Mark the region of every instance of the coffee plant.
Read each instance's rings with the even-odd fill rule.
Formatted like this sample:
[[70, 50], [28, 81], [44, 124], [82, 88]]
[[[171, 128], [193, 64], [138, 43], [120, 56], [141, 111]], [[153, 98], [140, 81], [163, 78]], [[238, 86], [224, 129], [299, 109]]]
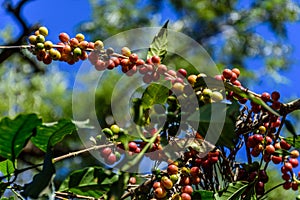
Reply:
[[[69, 153], [58, 157], [54, 157], [55, 145], [62, 141], [68, 135], [80, 129], [90, 128], [88, 122], [75, 121], [63, 119], [53, 123], [45, 123], [37, 114], [21, 114], [13, 119], [5, 117], [0, 120], [0, 155], [3, 161], [0, 162], [0, 195], [10, 190], [18, 199], [166, 199], [179, 200], [202, 199], [233, 200], [237, 199], [250, 200], [267, 198], [269, 192], [275, 192], [279, 186], [287, 190], [299, 191], [300, 175], [297, 170], [299, 153], [300, 140], [287, 116], [294, 111], [300, 109], [300, 99], [286, 103], [282, 102], [278, 90], [257, 94], [249, 89], [238, 80], [243, 75], [238, 68], [229, 67], [213, 77], [201, 72], [196, 74], [182, 67], [175, 71], [164, 62], [167, 56], [168, 38], [167, 22], [153, 39], [145, 58], [125, 46], [120, 49], [107, 48], [101, 40], [91, 42], [85, 40], [85, 36], [79, 32], [73, 37], [63, 32], [58, 35], [59, 42], [47, 40], [48, 31], [47, 27], [40, 27], [28, 37], [28, 44], [16, 47], [28, 49], [40, 61], [48, 65], [53, 61], [66, 62], [71, 65], [82, 60], [94, 66], [95, 71], [116, 70], [131, 78], [139, 74], [147, 86], [139, 98], [132, 98], [131, 109], [133, 124], [122, 127], [118, 124], [112, 123], [100, 130], [89, 139], [92, 145], [79, 151]], [[59, 188], [52, 186], [55, 175], [55, 164], [87, 152], [96, 152], [104, 165], [75, 170], [63, 181]], [[29, 142], [45, 153], [43, 162], [20, 168], [17, 161], [24, 148]], [[265, 187], [269, 182], [268, 170], [271, 163], [278, 165], [278, 174], [283, 179], [274, 187], [266, 191]], [[36, 168], [41, 168], [40, 172], [32, 177], [31, 182], [22, 185], [17, 182], [19, 177]], [[153, 161], [156, 165], [149, 173], [139, 173], [137, 169], [142, 163], [143, 158]], [[215, 111], [224, 114], [224, 120], [221, 124], [212, 120]], [[293, 137], [284, 137], [282, 133], [283, 125], [292, 133]], [[246, 155], [243, 161], [237, 158], [241, 155]], [[14, 199], [14, 196], [3, 199]], [[220, 134], [214, 134], [218, 129]], [[7, 46], [1, 48], [15, 48]], [[197, 100], [193, 105], [193, 98]], [[165, 167], [158, 167], [163, 163]]]

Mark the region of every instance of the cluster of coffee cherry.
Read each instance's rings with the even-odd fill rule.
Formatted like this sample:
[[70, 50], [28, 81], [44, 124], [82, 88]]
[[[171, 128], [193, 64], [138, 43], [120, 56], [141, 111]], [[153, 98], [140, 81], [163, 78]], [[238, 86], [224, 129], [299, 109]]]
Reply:
[[85, 36], [79, 32], [73, 39], [66, 33], [59, 33], [59, 40], [61, 41], [56, 44], [48, 40], [46, 42], [46, 37], [48, 34], [48, 29], [45, 27], [40, 27], [34, 34], [29, 36], [28, 39], [31, 46], [30, 50], [36, 56], [39, 61], [43, 61], [45, 65], [46, 64], [50, 64], [54, 60], [62, 61], [66, 62], [71, 65], [80, 60], [84, 60], [88, 58], [88, 54], [86, 51], [94, 50], [94, 43], [85, 41]]
[[[281, 119], [258, 103], [248, 99], [227, 88], [226, 84], [242, 89], [245, 93], [249, 92], [238, 79], [240, 75], [240, 70], [236, 68], [223, 70], [222, 74], [214, 76], [214, 80], [225, 85], [226, 91], [219, 88], [209, 88], [205, 85], [199, 85], [202, 79], [208, 78], [206, 74], [201, 73], [197, 75], [193, 74], [188, 75], [186, 69], [173, 70], [161, 63], [161, 58], [155, 55], [145, 60], [141, 59], [136, 53], [132, 53], [128, 47], [123, 47], [118, 54], [113, 48], [105, 48], [101, 40], [90, 42], [86, 41], [84, 35], [79, 32], [73, 39], [66, 33], [60, 33], [58, 37], [60, 42], [54, 44], [45, 38], [48, 34], [48, 28], [40, 27], [34, 34], [29, 36], [30, 49], [39, 61], [49, 64], [54, 60], [66, 62], [71, 65], [80, 60], [88, 60], [98, 71], [109, 70], [119, 67], [128, 77], [140, 72], [143, 77], [143, 81], [148, 84], [162, 79], [171, 82], [170, 95], [167, 102], [167, 112], [180, 113], [184, 106], [189, 106], [188, 100], [184, 105], [177, 106], [179, 97], [189, 100], [190, 95], [195, 93], [198, 98], [199, 106], [221, 101], [225, 99], [232, 101], [238, 101], [243, 107], [236, 123], [237, 136], [241, 138], [246, 145], [247, 152], [251, 158], [249, 163], [233, 167], [232, 171], [237, 174], [236, 180], [255, 182], [255, 193], [259, 196], [265, 193], [264, 185], [269, 179], [265, 169], [271, 161], [275, 164], [281, 164], [282, 178], [285, 182], [282, 188], [297, 190], [300, 176], [296, 176], [292, 170], [298, 166], [299, 151], [291, 149], [291, 145], [278, 135], [282, 125]], [[226, 155], [222, 155], [222, 151], [216, 148], [203, 157], [193, 148], [189, 147], [178, 161], [173, 161], [168, 165], [167, 172], [163, 172], [157, 177], [152, 186], [151, 193], [153, 199], [163, 199], [167, 198], [187, 200], [191, 199], [194, 188], [199, 186], [203, 188], [216, 191], [216, 177], [212, 175], [216, 165], [226, 163]], [[142, 139], [127, 142], [129, 144], [123, 144], [119, 142], [113, 147], [108, 146], [100, 149], [100, 154], [108, 165], [113, 165], [121, 159], [121, 154], [125, 151], [128, 156], [140, 153], [148, 144], [147, 140]], [[96, 144], [106, 144], [107, 140], [111, 142], [118, 141], [119, 134], [125, 134], [123, 130], [115, 124], [102, 130], [106, 137], [99, 134], [96, 138]], [[153, 160], [168, 160], [162, 149], [161, 136], [159, 133], [144, 155]], [[275, 111], [280, 111], [282, 105], [279, 101], [280, 96], [279, 92], [275, 91], [271, 93], [251, 94], [260, 99]], [[157, 134], [157, 128], [152, 128], [143, 132], [144, 138], [150, 138]], [[136, 178], [130, 177], [129, 184], [136, 184]], [[251, 161], [252, 157], [258, 159], [261, 155], [261, 163]], [[196, 139], [203, 139], [197, 132]], [[168, 124], [169, 132], [174, 124]], [[261, 168], [264, 160], [265, 168]], [[188, 83], [184, 82], [187, 76]], [[226, 170], [230, 170], [228, 165]]]

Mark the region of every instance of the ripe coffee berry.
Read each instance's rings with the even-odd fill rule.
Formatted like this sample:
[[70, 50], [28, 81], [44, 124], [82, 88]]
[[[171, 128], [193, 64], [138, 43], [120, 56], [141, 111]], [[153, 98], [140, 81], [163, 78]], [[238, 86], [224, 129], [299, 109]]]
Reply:
[[161, 59], [160, 58], [159, 56], [154, 56], [151, 58], [151, 62], [154, 64], [160, 64]]
[[272, 99], [272, 100], [277, 101], [278, 101], [280, 97], [280, 93], [276, 91], [274, 91], [274, 93], [273, 91], [271, 95]]
[[182, 193], [181, 195], [181, 199], [184, 200], [191, 200], [192, 199], [190, 195], [187, 193]]
[[70, 38], [68, 34], [63, 32], [64, 33], [60, 33], [59, 36], [59, 40], [63, 42], [68, 42]]
[[130, 177], [129, 182], [131, 184], [136, 184], [136, 178], [134, 177]]
[[187, 75], [187, 71], [184, 69], [182, 68], [177, 71], [179, 75], [183, 76], [184, 77], [188, 76]]
[[112, 153], [106, 158], [108, 159], [106, 159], [108, 164], [110, 165], [114, 164], [117, 160], [116, 155]]
[[130, 55], [129, 58], [130, 62], [135, 63], [136, 63], [138, 59], [138, 55], [135, 53], [134, 53]]
[[289, 161], [290, 164], [291, 162], [292, 167], [295, 168], [297, 167], [299, 163], [298, 159], [294, 158], [290, 158]]
[[181, 190], [182, 193], [186, 193], [192, 195], [193, 191], [193, 190], [192, 186], [188, 185], [184, 186], [183, 186]]
[[265, 92], [263, 94], [262, 92], [261, 98], [264, 102], [268, 102], [269, 101], [271, 97], [269, 93]]
[[282, 157], [278, 156], [274, 156], [274, 154], [271, 159], [272, 160], [274, 164], [280, 164], [278, 163], [282, 162]]
[[222, 74], [225, 79], [230, 79], [232, 76], [232, 71], [229, 69], [224, 69]]
[[236, 74], [237, 78], [238, 78], [240, 74], [240, 70], [237, 68], [233, 68], [231, 71]]
[[172, 164], [170, 164], [167, 169], [168, 174], [171, 174], [169, 175], [173, 174], [177, 174], [178, 172], [178, 167], [176, 165]]

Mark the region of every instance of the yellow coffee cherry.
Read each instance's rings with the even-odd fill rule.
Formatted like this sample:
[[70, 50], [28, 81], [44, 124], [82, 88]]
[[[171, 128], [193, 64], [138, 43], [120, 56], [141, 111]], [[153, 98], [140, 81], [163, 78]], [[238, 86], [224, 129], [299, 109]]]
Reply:
[[43, 27], [40, 27], [38, 31], [40, 32], [38, 33], [44, 36], [47, 36], [48, 34], [48, 29], [46, 27], [42, 26]]

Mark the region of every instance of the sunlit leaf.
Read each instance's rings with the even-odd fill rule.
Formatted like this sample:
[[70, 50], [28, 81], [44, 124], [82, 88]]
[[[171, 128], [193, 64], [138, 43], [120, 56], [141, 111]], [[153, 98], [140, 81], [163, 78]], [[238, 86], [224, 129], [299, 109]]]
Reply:
[[14, 170], [14, 165], [12, 161], [8, 159], [7, 160], [0, 162], [0, 172], [5, 176], [6, 176], [13, 173], [15, 169]]
[[296, 148], [300, 148], [300, 135], [297, 135], [297, 137], [286, 137], [284, 140], [291, 145]]
[[36, 136], [32, 137], [31, 140], [36, 146], [45, 152], [47, 149], [47, 145], [53, 146], [59, 142], [67, 135], [73, 133], [76, 129], [76, 128], [72, 121], [63, 119], [55, 123], [48, 124], [46, 125], [44, 124], [38, 127]]
[[209, 200], [214, 200], [214, 199], [213, 195], [214, 196], [212, 191], [202, 190], [196, 190], [198, 191], [194, 191], [192, 195], [193, 200], [194, 199]]
[[91, 197], [98, 198], [104, 194], [106, 194], [111, 188], [110, 186], [119, 179], [118, 175], [109, 170], [105, 170], [104, 168], [96, 167], [91, 167], [75, 171], [69, 175], [61, 185], [59, 189], [59, 191], [70, 192], [80, 195], [90, 196]]
[[10, 119], [6, 117], [1, 120], [0, 125], [0, 154], [2, 157], [10, 159], [12, 161], [14, 161], [18, 156], [21, 152], [24, 147], [27, 143], [27, 142], [35, 133], [36, 128], [42, 123], [41, 119], [38, 118], [36, 114], [29, 114], [27, 115], [19, 115], [14, 119]]
[[167, 53], [167, 42], [168, 44], [167, 37], [167, 28], [169, 20], [163, 25], [159, 32], [154, 38], [151, 44], [150, 45], [147, 55], [147, 59], [150, 58], [155, 55], [160, 57], [162, 62], [163, 58], [164, 59]]
[[245, 182], [237, 181], [239, 182], [231, 183], [230, 183], [228, 187], [227, 186], [224, 190], [218, 191], [220, 192], [215, 193], [215, 199], [218, 200], [240, 200], [241, 198], [242, 193], [247, 189], [248, 184], [249, 183]]
[[161, 104], [165, 103], [169, 95], [169, 89], [166, 87], [162, 85], [154, 83], [153, 83], [149, 85], [144, 92], [141, 99], [141, 104], [145, 109], [150, 107], [155, 104]]

